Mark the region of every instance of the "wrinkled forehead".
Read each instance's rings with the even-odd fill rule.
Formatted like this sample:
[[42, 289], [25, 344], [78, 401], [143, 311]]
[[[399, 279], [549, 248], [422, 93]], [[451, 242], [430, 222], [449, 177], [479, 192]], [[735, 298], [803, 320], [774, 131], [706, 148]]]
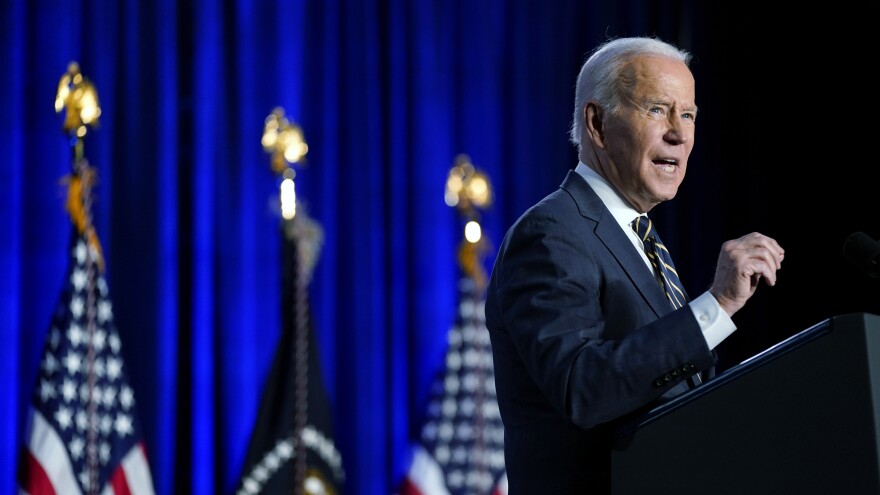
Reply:
[[695, 80], [690, 70], [682, 61], [674, 58], [656, 55], [637, 55], [626, 61], [622, 68], [620, 76], [620, 88], [630, 97], [665, 96], [681, 100], [693, 106], [695, 94]]

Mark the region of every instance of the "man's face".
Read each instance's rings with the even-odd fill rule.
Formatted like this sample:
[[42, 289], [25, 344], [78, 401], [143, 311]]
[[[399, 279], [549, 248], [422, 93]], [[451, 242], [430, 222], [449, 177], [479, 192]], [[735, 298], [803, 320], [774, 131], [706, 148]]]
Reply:
[[601, 172], [635, 208], [642, 212], [648, 211], [659, 203], [673, 198], [685, 176], [688, 158], [694, 146], [696, 112], [694, 78], [685, 64], [680, 61], [660, 56], [639, 56], [632, 59], [623, 72], [624, 89], [621, 104], [616, 113], [605, 112], [603, 130], [603, 143], [609, 161], [601, 160]]

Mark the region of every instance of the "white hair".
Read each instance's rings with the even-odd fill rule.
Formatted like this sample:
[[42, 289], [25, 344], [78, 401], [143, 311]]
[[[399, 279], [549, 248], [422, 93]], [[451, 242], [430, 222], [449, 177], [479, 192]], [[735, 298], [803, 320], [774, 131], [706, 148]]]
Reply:
[[608, 41], [596, 48], [583, 65], [577, 78], [574, 110], [570, 134], [570, 141], [577, 146], [580, 153], [582, 133], [585, 125], [584, 108], [592, 100], [611, 113], [617, 112], [622, 96], [621, 77], [622, 71], [631, 57], [642, 55], [654, 55], [667, 57], [682, 61], [686, 66], [690, 62], [691, 54], [659, 39], [647, 37], [616, 38]]

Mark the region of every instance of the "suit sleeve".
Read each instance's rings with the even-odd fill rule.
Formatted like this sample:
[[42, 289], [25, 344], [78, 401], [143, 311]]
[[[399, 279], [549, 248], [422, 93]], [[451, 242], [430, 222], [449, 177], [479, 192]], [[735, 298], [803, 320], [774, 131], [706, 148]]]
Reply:
[[[644, 406], [684, 380], [691, 370], [712, 367], [715, 357], [708, 348], [692, 313], [687, 306], [658, 318], [651, 312], [630, 281], [607, 265], [616, 261], [591, 233], [580, 233], [553, 217], [533, 212], [521, 219], [509, 234], [505, 247], [494, 268], [497, 282], [490, 290], [495, 290], [503, 325], [528, 373], [556, 410], [581, 427], [588, 428], [616, 418]], [[617, 307], [632, 304], [632, 311], [618, 321], [605, 320], [612, 297]]]

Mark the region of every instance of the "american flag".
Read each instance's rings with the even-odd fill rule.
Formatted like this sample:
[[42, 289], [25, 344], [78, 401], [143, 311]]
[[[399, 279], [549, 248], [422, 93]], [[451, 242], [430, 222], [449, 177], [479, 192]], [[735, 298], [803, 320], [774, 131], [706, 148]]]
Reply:
[[31, 495], [54, 494], [153, 494], [154, 490], [144, 445], [139, 432], [133, 391], [128, 383], [121, 353], [121, 342], [113, 321], [112, 307], [105, 279], [98, 268], [100, 253], [85, 240], [75, 228], [71, 243], [67, 279], [51, 323], [31, 406], [20, 466], [20, 490]]
[[459, 302], [456, 320], [449, 332], [445, 371], [440, 374], [433, 385], [425, 422], [422, 426], [420, 444], [415, 447], [414, 458], [402, 487], [401, 495], [506, 495], [507, 489], [503, 448], [503, 429], [496, 396], [493, 364], [489, 334], [485, 324], [484, 306], [485, 300], [483, 287], [472, 276], [462, 275], [459, 281]]

